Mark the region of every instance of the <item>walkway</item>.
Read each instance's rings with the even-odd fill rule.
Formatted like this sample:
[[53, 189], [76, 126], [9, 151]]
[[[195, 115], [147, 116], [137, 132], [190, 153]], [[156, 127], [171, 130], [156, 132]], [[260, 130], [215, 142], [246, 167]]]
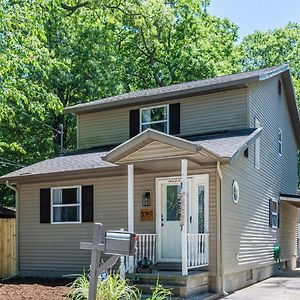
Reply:
[[296, 270], [288, 272], [283, 272], [279, 273], [276, 277], [272, 277], [263, 281], [243, 289], [235, 292], [227, 297], [221, 299], [236, 300], [300, 300], [300, 268], [296, 269]]

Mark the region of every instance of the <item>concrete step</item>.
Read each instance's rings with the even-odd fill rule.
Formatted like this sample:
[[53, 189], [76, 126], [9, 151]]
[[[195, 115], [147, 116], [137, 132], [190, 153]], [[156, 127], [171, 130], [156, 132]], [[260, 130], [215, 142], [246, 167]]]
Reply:
[[188, 297], [194, 295], [199, 295], [208, 292], [209, 288], [209, 272], [202, 272], [192, 271], [186, 276], [182, 276], [181, 272], [169, 272], [165, 271], [155, 272], [151, 273], [141, 273], [127, 274], [127, 278], [131, 280], [132, 284], [137, 286], [141, 290], [143, 294], [151, 294], [155, 288], [157, 281], [164, 287], [171, 290], [173, 296], [178, 297]]
[[151, 267], [153, 270], [166, 271], [180, 271], [182, 267], [181, 263], [166, 263], [160, 262], [151, 266]]

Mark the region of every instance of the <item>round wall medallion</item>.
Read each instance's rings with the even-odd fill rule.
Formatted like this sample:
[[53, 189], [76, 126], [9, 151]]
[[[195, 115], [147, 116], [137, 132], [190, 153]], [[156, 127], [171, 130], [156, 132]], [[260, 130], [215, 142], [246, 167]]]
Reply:
[[239, 200], [240, 195], [239, 191], [239, 187], [238, 182], [234, 180], [232, 186], [232, 199], [235, 204], [237, 204]]

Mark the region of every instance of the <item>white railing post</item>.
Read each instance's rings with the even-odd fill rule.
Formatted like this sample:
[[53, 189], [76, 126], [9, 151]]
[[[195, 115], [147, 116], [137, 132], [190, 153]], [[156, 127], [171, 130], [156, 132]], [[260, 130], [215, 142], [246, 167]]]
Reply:
[[[130, 232], [134, 232], [134, 167], [131, 163], [129, 166], [128, 164], [128, 231]], [[134, 257], [130, 256], [129, 259], [129, 264], [130, 268], [129, 272], [132, 273], [134, 272]]]
[[[125, 258], [126, 257], [122, 256], [120, 258], [120, 265], [119, 269], [120, 277], [121, 279], [125, 279], [126, 268], [125, 263]], [[120, 231], [124, 231], [124, 228], [121, 228]]]
[[187, 200], [188, 202], [187, 187], [187, 160], [182, 158], [181, 163], [181, 187], [182, 205], [183, 221], [181, 235], [182, 263], [182, 275], [188, 275], [188, 267], [187, 238], [187, 217], [188, 205]]

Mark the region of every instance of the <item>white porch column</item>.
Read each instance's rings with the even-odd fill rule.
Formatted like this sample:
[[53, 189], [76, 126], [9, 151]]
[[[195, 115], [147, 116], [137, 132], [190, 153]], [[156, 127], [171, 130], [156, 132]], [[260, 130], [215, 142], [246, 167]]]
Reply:
[[181, 240], [182, 246], [181, 244], [182, 256], [182, 275], [188, 275], [187, 260], [187, 227], [188, 207], [188, 198], [187, 191], [188, 193], [187, 184], [188, 180], [187, 177], [187, 160], [182, 158], [181, 163], [181, 180], [182, 186], [181, 190], [182, 198], [182, 202], [183, 224], [181, 234]]
[[[130, 232], [134, 232], [134, 167], [131, 163], [129, 166], [128, 164], [128, 231]], [[129, 264], [130, 268], [129, 272], [134, 272], [134, 258], [135, 257], [131, 256], [129, 258]]]

